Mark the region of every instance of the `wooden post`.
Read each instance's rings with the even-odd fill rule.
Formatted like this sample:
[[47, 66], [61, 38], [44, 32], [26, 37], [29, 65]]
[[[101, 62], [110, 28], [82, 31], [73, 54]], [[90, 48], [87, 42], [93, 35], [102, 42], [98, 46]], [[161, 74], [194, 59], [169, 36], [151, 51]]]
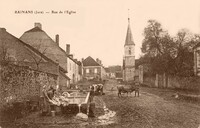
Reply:
[[197, 75], [197, 52], [195, 48], [194, 51], [194, 75]]
[[166, 88], [166, 73], [163, 73], [163, 87]]
[[159, 77], [157, 73], [156, 76], [155, 83], [155, 87], [158, 87], [158, 81]]

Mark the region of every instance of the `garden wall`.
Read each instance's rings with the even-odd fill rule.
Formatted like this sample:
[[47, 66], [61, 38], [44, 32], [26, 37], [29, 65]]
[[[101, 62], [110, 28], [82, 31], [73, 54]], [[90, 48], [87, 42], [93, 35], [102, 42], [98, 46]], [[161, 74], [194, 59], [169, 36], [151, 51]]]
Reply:
[[26, 100], [29, 100], [36, 97], [40, 97], [40, 96], [42, 93], [42, 88], [44, 85], [49, 86], [56, 86], [57, 84], [57, 75], [43, 72], [34, 70], [29, 68], [20, 66], [12, 65], [0, 65], [0, 105], [1, 103], [0, 108], [3, 105], [7, 103], [18, 102], [18, 101], [22, 102]]
[[199, 91], [200, 93], [200, 77], [186, 77], [170, 76], [166, 76], [165, 80], [163, 73], [162, 75], [158, 75], [156, 80], [156, 75], [154, 76], [145, 76], [144, 79], [144, 84], [150, 87], [168, 88], [187, 89], [185, 90]]

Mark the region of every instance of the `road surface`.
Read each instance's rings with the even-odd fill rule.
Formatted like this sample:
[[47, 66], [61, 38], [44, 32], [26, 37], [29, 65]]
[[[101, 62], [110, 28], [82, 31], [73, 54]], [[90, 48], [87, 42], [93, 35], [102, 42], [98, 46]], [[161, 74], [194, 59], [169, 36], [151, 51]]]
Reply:
[[[186, 101], [181, 101], [172, 97], [172, 93], [170, 92], [165, 92], [169, 94], [162, 94], [160, 90], [162, 89], [151, 89], [141, 88], [140, 95], [140, 97], [135, 97], [133, 93], [132, 96], [127, 97], [125, 94], [123, 98], [118, 98], [117, 96], [116, 87], [115, 89], [116, 82], [114, 81], [109, 81], [105, 86], [106, 91], [107, 89], [106, 95], [102, 97], [108, 108], [116, 112], [116, 123], [111, 126], [116, 127], [145, 128], [200, 128], [200, 106], [197, 104], [189, 103]], [[115, 91], [110, 91], [113, 90]]]

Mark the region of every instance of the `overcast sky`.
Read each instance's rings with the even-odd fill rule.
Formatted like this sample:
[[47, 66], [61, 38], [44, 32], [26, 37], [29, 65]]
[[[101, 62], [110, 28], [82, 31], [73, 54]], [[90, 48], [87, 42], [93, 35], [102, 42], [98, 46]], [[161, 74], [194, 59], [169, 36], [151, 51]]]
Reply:
[[[141, 55], [140, 47], [141, 49], [142, 39], [144, 38], [142, 34], [144, 29], [147, 25], [147, 21], [150, 19], [154, 19], [160, 22], [164, 29], [168, 30], [171, 35], [175, 35], [180, 28], [187, 28], [194, 33], [200, 33], [200, 0], [11, 0], [5, 0], [0, 2], [0, 27], [6, 28], [8, 32], [19, 38], [25, 31], [26, 31], [34, 27], [34, 22], [40, 22], [42, 25], [42, 29], [54, 40], [56, 34], [60, 34], [60, 45], [64, 50], [67, 43], [71, 45], [71, 53], [75, 55], [76, 58], [80, 59], [89, 56], [93, 57], [94, 59], [99, 58], [105, 66], [112, 65], [122, 65], [123, 50], [128, 23], [128, 9], [130, 9], [129, 14], [131, 20], [130, 23], [134, 41], [136, 45], [135, 48], [136, 59]], [[38, 11], [43, 11], [45, 14], [16, 14], [15, 11], [23, 11], [21, 10]], [[51, 10], [64, 12], [71, 11], [77, 12], [70, 15], [66, 13], [60, 14], [52, 14]]]

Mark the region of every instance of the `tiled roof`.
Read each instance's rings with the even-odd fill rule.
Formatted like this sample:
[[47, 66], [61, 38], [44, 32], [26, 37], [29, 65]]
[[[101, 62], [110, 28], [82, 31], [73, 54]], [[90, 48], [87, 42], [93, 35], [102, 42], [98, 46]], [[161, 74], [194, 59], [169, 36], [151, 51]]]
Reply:
[[96, 62], [93, 58], [89, 56], [90, 57], [88, 57], [84, 60], [83, 61], [83, 66], [102, 66]]
[[[54, 61], [45, 56], [40, 52], [31, 46], [25, 43], [13, 35], [9, 33], [6, 31], [5, 30], [2, 34], [1, 32], [0, 39], [2, 35], [4, 38], [8, 38], [11, 39], [7, 41], [9, 41], [13, 40], [14, 42], [15, 40], [19, 42], [30, 49], [31, 50], [38, 54], [39, 55], [43, 57], [43, 59], [47, 60], [55, 64], [56, 64]], [[4, 41], [6, 41], [5, 39]]]
[[65, 50], [61, 50], [61, 49], [56, 42], [47, 35], [46, 32], [45, 32], [38, 27], [36, 27], [32, 29], [25, 32], [20, 38], [23, 41], [27, 44], [28, 44], [35, 48], [41, 52], [43, 52], [45, 49], [45, 55], [50, 58], [55, 62], [58, 62], [61, 67], [65, 70], [67, 70], [67, 56], [64, 51]]
[[35, 27], [25, 32], [20, 38], [21, 40], [30, 45], [36, 48], [38, 46], [42, 47], [39, 49], [41, 53], [45, 48], [46, 50], [46, 56], [47, 56], [52, 59], [52, 60], [56, 62], [58, 61], [61, 67], [65, 70], [67, 70], [67, 58], [68, 58], [75, 62], [76, 64], [76, 62], [73, 58], [69, 57], [63, 49], [59, 47], [59, 46], [54, 40], [49, 37], [47, 33], [38, 27]]

